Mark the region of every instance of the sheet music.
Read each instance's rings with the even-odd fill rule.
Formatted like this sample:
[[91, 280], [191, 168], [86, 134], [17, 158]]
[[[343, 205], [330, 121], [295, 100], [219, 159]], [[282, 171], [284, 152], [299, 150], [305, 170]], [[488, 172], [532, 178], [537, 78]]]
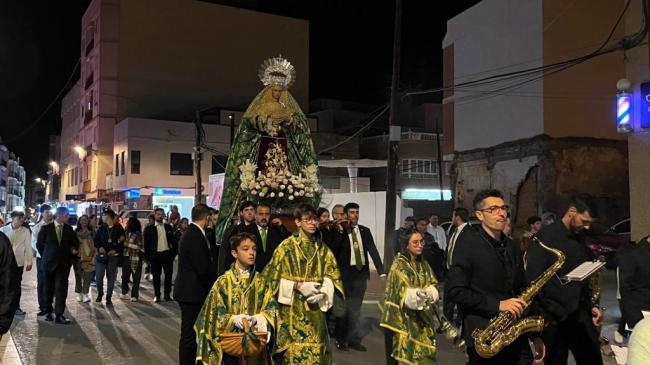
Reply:
[[628, 349], [627, 347], [622, 347], [615, 345], [611, 345], [611, 348], [615, 356], [615, 358], [617, 365], [624, 365], [627, 363]]
[[605, 266], [605, 262], [597, 261], [586, 261], [567, 274], [565, 275], [564, 279], [571, 281], [582, 281], [603, 267]]

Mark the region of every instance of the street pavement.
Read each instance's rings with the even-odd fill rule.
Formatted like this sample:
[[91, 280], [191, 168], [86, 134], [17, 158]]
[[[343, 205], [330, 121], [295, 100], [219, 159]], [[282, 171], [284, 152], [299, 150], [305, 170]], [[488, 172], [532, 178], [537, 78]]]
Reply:
[[[177, 364], [180, 315], [178, 305], [174, 302], [152, 303], [153, 290], [150, 282], [144, 281], [139, 302], [134, 303], [118, 299], [119, 287], [118, 283], [113, 298], [114, 307], [107, 307], [102, 303], [81, 304], [77, 302], [74, 292], [74, 276], [70, 276], [69, 292], [66, 315], [74, 322], [69, 325], [57, 325], [35, 316], [38, 310], [36, 295], [36, 277], [34, 269], [24, 274], [23, 285], [22, 308], [28, 313], [24, 318], [16, 317], [9, 336], [4, 336], [0, 345], [0, 365], [37, 364], [67, 365], [82, 364], [86, 365], [101, 364]], [[362, 327], [365, 335], [363, 343], [369, 350], [365, 353], [353, 351], [343, 352], [334, 349], [334, 365], [377, 365], [385, 363], [383, 335], [378, 326], [379, 313], [377, 303], [383, 282], [374, 276], [369, 284], [366, 299], [363, 306]], [[609, 270], [603, 277], [603, 305], [607, 307], [605, 314], [604, 334], [611, 339], [620, 313], [615, 297], [616, 288], [615, 273]], [[438, 364], [465, 365], [465, 355], [442, 336], [438, 342]], [[606, 365], [615, 365], [613, 359], [605, 357]]]

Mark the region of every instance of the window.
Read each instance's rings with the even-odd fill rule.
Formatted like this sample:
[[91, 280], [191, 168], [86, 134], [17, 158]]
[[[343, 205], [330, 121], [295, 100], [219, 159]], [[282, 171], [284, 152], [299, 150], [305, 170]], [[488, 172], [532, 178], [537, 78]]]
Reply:
[[133, 174], [140, 174], [140, 151], [135, 150], [131, 150], [130, 156], [131, 172]]
[[124, 175], [125, 173], [125, 151], [122, 151], [121, 154], [121, 161], [120, 165], [121, 167], [120, 171], [120, 175]]
[[115, 157], [115, 176], [119, 176], [119, 154], [116, 154]]
[[414, 159], [406, 159], [402, 161], [401, 172], [401, 176], [411, 178], [417, 178], [424, 179], [436, 177], [438, 174], [438, 161], [434, 160]]
[[212, 158], [212, 166], [211, 173], [213, 174], [224, 173], [227, 164], [228, 158], [227, 156], [217, 155], [213, 155]]
[[191, 154], [187, 153], [170, 153], [170, 175], [192, 176], [193, 174], [192, 158]]

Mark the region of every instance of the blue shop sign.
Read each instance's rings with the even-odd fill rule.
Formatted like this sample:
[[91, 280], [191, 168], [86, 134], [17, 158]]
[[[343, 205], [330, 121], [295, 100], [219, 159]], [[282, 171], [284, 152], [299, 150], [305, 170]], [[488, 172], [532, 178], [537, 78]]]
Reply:
[[178, 189], [169, 189], [159, 188], [155, 188], [154, 191], [154, 195], [174, 195], [178, 196], [182, 195], [182, 191]]
[[131, 189], [127, 191], [127, 198], [129, 199], [133, 199], [140, 198], [140, 189]]
[[641, 128], [650, 128], [650, 82], [640, 84], [641, 102], [639, 123]]

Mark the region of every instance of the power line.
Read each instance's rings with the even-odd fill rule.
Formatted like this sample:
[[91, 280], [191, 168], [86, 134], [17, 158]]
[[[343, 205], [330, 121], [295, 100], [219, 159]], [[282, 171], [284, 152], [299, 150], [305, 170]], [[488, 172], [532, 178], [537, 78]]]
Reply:
[[67, 89], [75, 74], [80, 65], [80, 60], [77, 61], [65, 84], [57, 94], [55, 98], [51, 101], [41, 114], [30, 124], [18, 133], [8, 140], [4, 141], [4, 143], [9, 143], [13, 142], [17, 140], [28, 132], [41, 122], [42, 119], [50, 110], [60, 98]]
[[379, 109], [381, 109], [378, 114], [373, 117], [367, 124], [363, 126], [357, 131], [339, 143], [335, 145], [322, 150], [317, 153], [319, 155], [333, 150], [348, 142], [360, 134], [361, 134], [371, 127], [374, 122], [384, 113], [389, 109], [389, 105], [385, 105]]

